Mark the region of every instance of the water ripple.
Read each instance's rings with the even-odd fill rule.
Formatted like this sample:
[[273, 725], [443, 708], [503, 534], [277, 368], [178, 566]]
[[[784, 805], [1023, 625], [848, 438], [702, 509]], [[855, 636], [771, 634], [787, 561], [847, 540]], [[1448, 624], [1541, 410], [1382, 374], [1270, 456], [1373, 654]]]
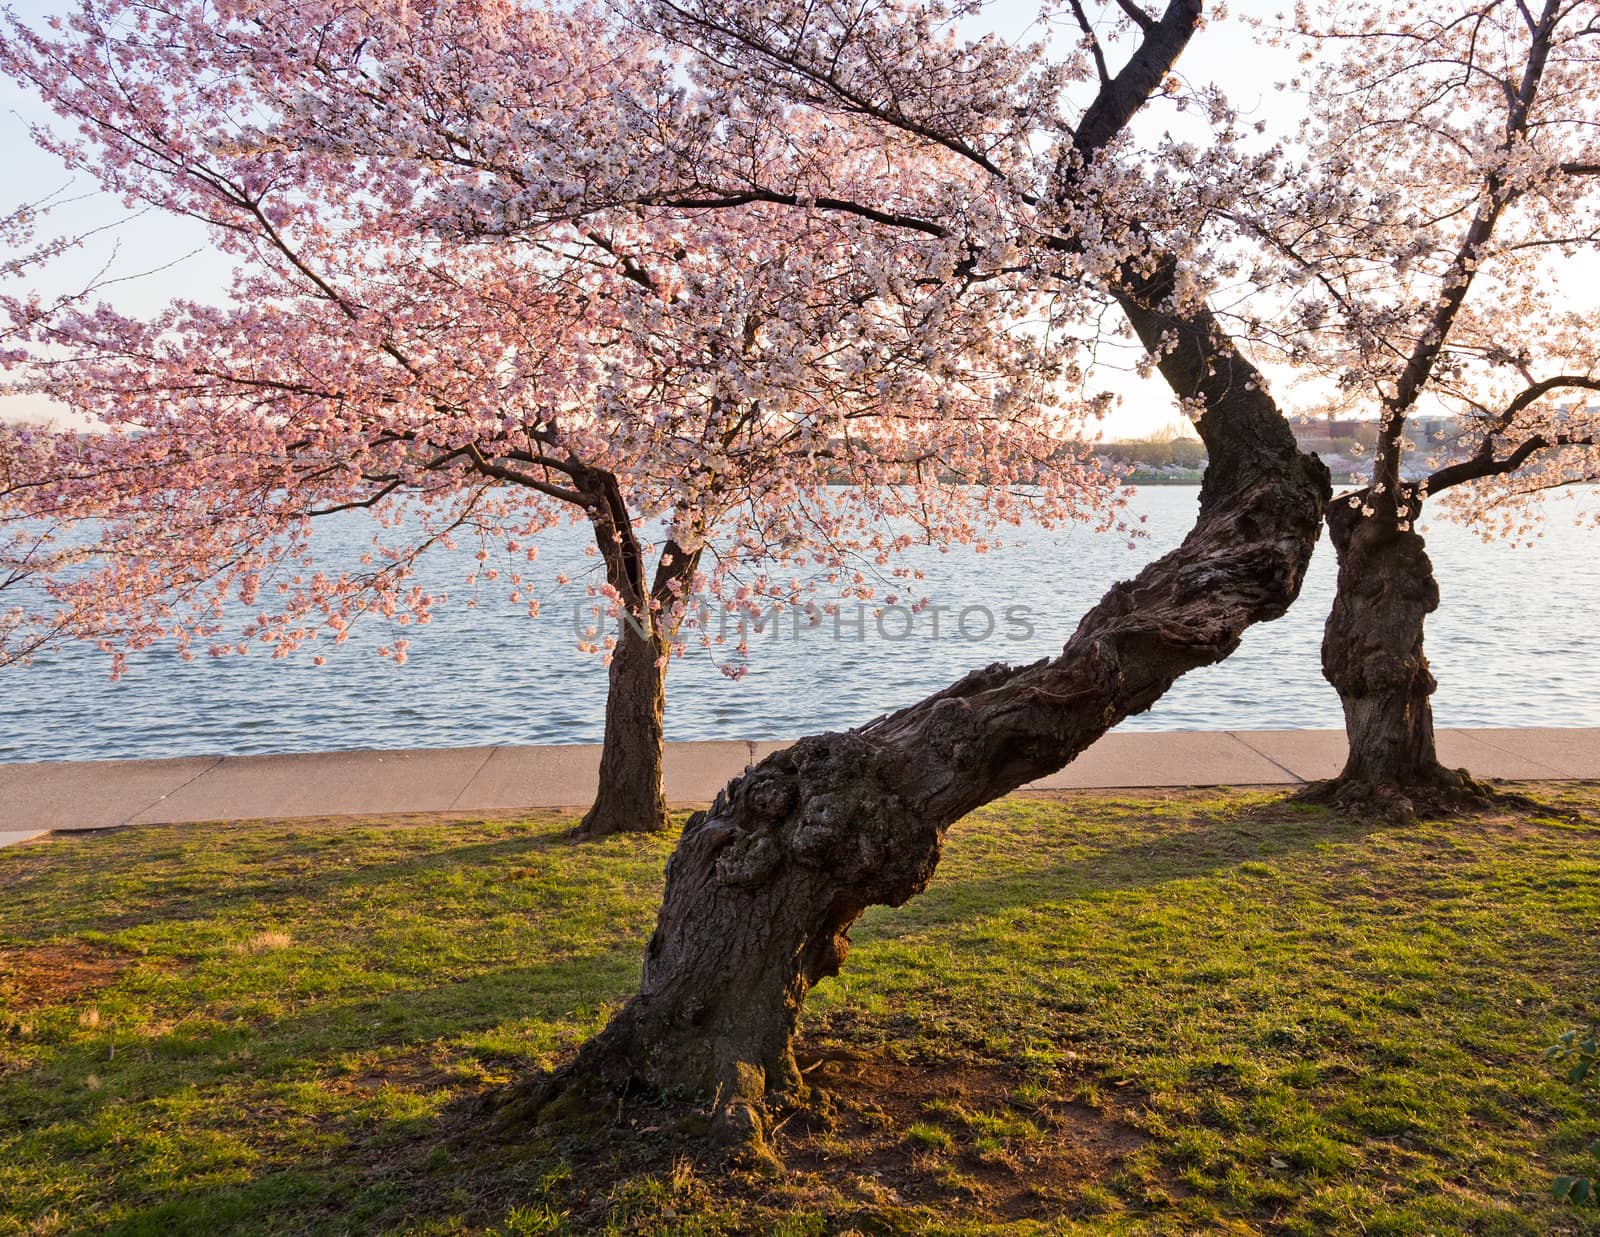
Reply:
[[[129, 677], [112, 685], [104, 657], [82, 646], [3, 673], [8, 707], [0, 711], [0, 761], [597, 741], [602, 729], [605, 670], [573, 645], [572, 606], [583, 602], [580, 588], [547, 599], [543, 617], [532, 621], [510, 604], [445, 605], [429, 628], [406, 632], [370, 624], [316, 668], [305, 654], [279, 663], [258, 655], [183, 663], [165, 648], [136, 657]], [[753, 640], [748, 676], [730, 682], [707, 651], [693, 647], [671, 667], [666, 727], [670, 739], [777, 738], [854, 725], [925, 695], [975, 666], [1001, 660], [1017, 663], [1052, 655], [1107, 586], [1178, 543], [1190, 526], [1196, 500], [1192, 488], [1147, 488], [1135, 500], [1149, 536], [1130, 551], [1124, 539], [1079, 528], [1029, 535], [1026, 547], [989, 553], [923, 551], [917, 560], [928, 576], [918, 590], [944, 609], [940, 638], [932, 639], [929, 613], [918, 616], [911, 640], [885, 639], [869, 615], [859, 640], [850, 629], [767, 633]], [[1600, 580], [1592, 530], [1572, 526], [1573, 505], [1560, 504], [1543, 539], [1530, 549], [1487, 545], [1463, 529], [1436, 520], [1428, 534], [1443, 599], [1427, 630], [1439, 725], [1600, 726], [1600, 702], [1593, 671], [1600, 642], [1594, 611]], [[1187, 675], [1149, 712], [1123, 723], [1126, 730], [1335, 727], [1342, 723], [1337, 698], [1320, 676], [1318, 648], [1334, 582], [1333, 556], [1325, 543], [1316, 554], [1302, 597], [1286, 618], [1251, 629], [1226, 663]], [[577, 576], [591, 568], [580, 528], [547, 542], [540, 567]], [[985, 607], [996, 616], [996, 633], [986, 640], [964, 640], [951, 626], [966, 607]], [[449, 587], [470, 569], [465, 553], [424, 564], [438, 587]], [[358, 549], [365, 527], [356, 521], [324, 530], [333, 552]], [[1006, 607], [1025, 606], [1034, 630], [1029, 640], [1004, 639]], [[399, 668], [372, 651], [401, 633], [412, 638], [410, 661]], [[1589, 491], [1575, 506], [1600, 511], [1600, 495]], [[891, 614], [890, 636], [905, 624]]]

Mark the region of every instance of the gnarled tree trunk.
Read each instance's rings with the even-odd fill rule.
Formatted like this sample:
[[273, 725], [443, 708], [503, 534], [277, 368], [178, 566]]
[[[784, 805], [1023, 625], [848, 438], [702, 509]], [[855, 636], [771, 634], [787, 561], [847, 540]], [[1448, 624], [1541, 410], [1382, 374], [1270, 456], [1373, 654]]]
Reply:
[[1326, 624], [1322, 650], [1323, 675], [1338, 692], [1344, 712], [1349, 751], [1345, 768], [1336, 778], [1308, 787], [1301, 797], [1405, 819], [1419, 810], [1446, 808], [1462, 801], [1479, 802], [1490, 793], [1463, 770], [1448, 770], [1438, 760], [1430, 699], [1436, 685], [1424, 652], [1424, 623], [1439, 604], [1439, 592], [1423, 539], [1412, 526], [1422, 499], [1408, 488], [1402, 492], [1408, 515], [1402, 521], [1391, 504], [1362, 493], [1356, 506], [1342, 499], [1328, 509], [1327, 522], [1339, 565], [1335, 600]]
[[870, 904], [900, 905], [923, 889], [934, 872], [948, 825], [974, 808], [1066, 764], [1124, 717], [1150, 707], [1180, 674], [1228, 656], [1249, 624], [1280, 616], [1297, 594], [1320, 528], [1329, 486], [1326, 468], [1300, 452], [1255, 370], [1231, 348], [1208, 312], [1170, 318], [1147, 307], [1168, 302], [1176, 266], [1168, 260], [1146, 274], [1125, 273], [1120, 300], [1174, 389], [1208, 409], [1198, 425], [1211, 454], [1197, 522], [1183, 545], [1111, 590], [1083, 619], [1059, 657], [1022, 667], [992, 664], [913, 706], [850, 732], [815, 735], [765, 760], [726, 787], [708, 811], [693, 815], [667, 868], [665, 894], [637, 993], [561, 1076], [527, 1088], [511, 1112], [537, 1110], [567, 1089], [650, 1087], [712, 1099], [716, 1133], [758, 1151], [764, 1147], [763, 1097], [802, 1089], [790, 1044], [806, 992], [844, 962], [851, 925]]

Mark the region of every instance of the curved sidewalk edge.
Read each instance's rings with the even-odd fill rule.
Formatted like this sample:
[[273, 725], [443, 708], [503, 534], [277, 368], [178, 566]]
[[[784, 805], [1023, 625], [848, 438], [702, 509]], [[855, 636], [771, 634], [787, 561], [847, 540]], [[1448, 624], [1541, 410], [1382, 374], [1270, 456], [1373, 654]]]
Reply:
[[[474, 811], [587, 806], [598, 779], [599, 746], [572, 745], [314, 753], [285, 755], [0, 764], [0, 847], [55, 831], [93, 830], [129, 825], [408, 812]], [[1342, 731], [1181, 731], [1108, 734], [1063, 770], [1028, 787], [1043, 790], [1214, 786], [1291, 785], [1337, 774], [1346, 753]], [[1441, 758], [1483, 777], [1513, 780], [1600, 779], [1600, 729], [1449, 729], [1439, 733]], [[666, 793], [672, 803], [705, 803], [732, 777], [786, 742], [669, 742], [665, 759]]]

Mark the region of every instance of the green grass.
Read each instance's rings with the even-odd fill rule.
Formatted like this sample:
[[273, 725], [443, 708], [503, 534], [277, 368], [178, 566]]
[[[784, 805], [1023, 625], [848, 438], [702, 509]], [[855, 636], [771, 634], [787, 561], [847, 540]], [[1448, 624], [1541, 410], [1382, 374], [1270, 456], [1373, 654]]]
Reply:
[[778, 1140], [794, 1169], [778, 1180], [726, 1173], [680, 1130], [623, 1123], [587, 1134], [549, 1132], [505, 1148], [464, 1141], [474, 1099], [499, 1082], [560, 1062], [632, 988], [671, 841], [658, 838], [569, 844], [561, 819], [139, 828], [0, 851], [0, 1233], [743, 1232], [1232, 1232], [1398, 1234], [1600, 1232], [1597, 1213], [1554, 1203], [1546, 1185], [1558, 1172], [1587, 1171], [1600, 1110], [1539, 1057], [1563, 1030], [1597, 1016], [1593, 935], [1600, 920], [1600, 789], [1542, 787], [1545, 808], [1408, 827], [1354, 823], [1258, 794], [1196, 792], [1143, 798], [1006, 799], [956, 826], [931, 890], [902, 909], [869, 911], [843, 974], [816, 990], [802, 1027], [807, 1047], [866, 1069], [831, 1123], [792, 1122]]

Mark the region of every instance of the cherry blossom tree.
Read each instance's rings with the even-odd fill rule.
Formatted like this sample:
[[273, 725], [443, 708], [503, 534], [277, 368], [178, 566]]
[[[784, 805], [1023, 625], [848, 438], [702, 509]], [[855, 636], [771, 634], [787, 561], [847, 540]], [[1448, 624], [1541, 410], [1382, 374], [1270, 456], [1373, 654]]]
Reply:
[[1323, 643], [1323, 670], [1343, 702], [1350, 750], [1344, 771], [1310, 796], [1401, 814], [1487, 793], [1465, 771], [1444, 769], [1437, 757], [1430, 699], [1435, 686], [1423, 648], [1424, 621], [1440, 594], [1417, 522], [1425, 503], [1437, 502], [1492, 537], [1525, 534], [1535, 497], [1555, 486], [1600, 476], [1600, 346], [1595, 337], [1592, 279], [1600, 253], [1600, 6], [1589, 0], [1544, 0], [1537, 4], [1476, 0], [1420, 10], [1380, 3], [1330, 5], [1295, 32], [1311, 65], [1301, 86], [1313, 102], [1303, 139], [1310, 158], [1249, 224], [1265, 248], [1273, 309], [1251, 328], [1274, 350], [1315, 378], [1331, 409], [1377, 414], [1377, 443], [1365, 483], [1330, 506], [1327, 522], [1339, 560], [1337, 593]]
[[[921, 702], [846, 733], [814, 735], [756, 765], [689, 821], [672, 859], [639, 990], [562, 1075], [523, 1086], [500, 1114], [508, 1125], [564, 1096], [660, 1087], [713, 1102], [715, 1135], [761, 1155], [769, 1099], [805, 1095], [791, 1042], [807, 990], [843, 965], [852, 925], [868, 905], [900, 905], [927, 886], [950, 824], [975, 807], [1062, 766], [1124, 717], [1150, 707], [1183, 672], [1227, 657], [1250, 624], [1280, 616], [1298, 593], [1329, 494], [1327, 470], [1300, 452], [1264, 381], [1208, 305], [1212, 218], [1250, 176], [1233, 140], [1234, 117], [1214, 91], [1195, 98], [1217, 136], [1205, 149], [1165, 139], [1136, 145], [1129, 125], [1154, 100], [1185, 93], [1172, 68], [1202, 20], [1202, 0], [1170, 0], [1158, 14], [1126, 0], [1095, 9], [1074, 1], [1058, 14], [1083, 34], [1061, 57], [960, 33], [965, 3], [658, 0], [631, 17], [682, 50], [670, 70], [642, 63], [602, 89], [518, 94], [532, 80], [564, 82], [610, 60], [540, 52], [505, 31], [535, 18], [513, 6], [420, 9], [446, 18], [405, 45], [416, 57], [364, 76], [368, 46], [344, 41], [311, 5], [250, 12], [247, 24], [312, 15], [300, 38], [280, 41], [281, 67], [239, 55], [216, 80], [273, 121], [220, 152], [260, 151], [220, 224], [261, 245], [259, 224], [300, 208], [299, 191], [268, 205], [280, 159], [329, 155], [328, 185], [349, 177], [340, 209], [428, 219], [431, 240], [492, 247], [597, 217], [620, 228], [728, 229], [722, 247], [651, 245], [649, 253], [717, 258], [793, 217], [809, 264], [848, 254], [906, 340], [896, 403], [934, 408], [986, 375], [992, 355], [1007, 378], [1021, 370], [985, 323], [1017, 321], [1028, 306], [1063, 384], [1077, 386], [1107, 312], [1118, 313], [1204, 438], [1210, 458], [1194, 529], [1181, 546], [1114, 588], [1084, 617], [1058, 657], [1022, 667], [987, 666]], [[12, 54], [52, 98], [76, 97], [80, 82], [108, 84], [95, 56], [51, 67], [48, 42]], [[427, 450], [385, 441], [386, 469], [424, 491], [463, 438], [426, 434]], [[164, 10], [141, 5], [133, 20], [155, 23], [149, 42], [187, 65], [200, 32], [162, 26]], [[201, 202], [212, 187], [188, 182], [188, 168], [219, 157], [217, 143], [186, 146], [175, 182]], [[114, 175], [143, 183], [149, 136], [139, 127]], [[161, 109], [141, 88], [116, 107], [131, 127]], [[274, 127], [302, 119], [325, 145], [279, 144]], [[743, 373], [742, 333], [728, 330], [716, 360]], [[499, 79], [479, 57], [508, 47], [518, 72]], [[419, 397], [401, 423], [413, 434], [440, 413]], [[594, 299], [582, 291], [561, 302], [587, 332]], [[408, 90], [437, 61], [454, 88]], [[316, 248], [334, 262], [350, 252], [333, 229]], [[992, 314], [969, 314], [967, 297], [996, 298]], [[807, 228], [850, 238], [829, 250]], [[429, 176], [380, 175], [409, 161]], [[652, 106], [618, 110], [618, 97], [652, 100]], [[265, 94], [257, 74], [293, 87]], [[246, 467], [207, 456], [194, 467]], [[629, 284], [628, 242], [616, 282]], [[355, 106], [364, 91], [383, 106]]]
[[[59, 623], [41, 621], [14, 599], [40, 582], [72, 569], [82, 560], [81, 547], [62, 543], [60, 526], [46, 517], [0, 534], [0, 667], [14, 661], [24, 661], [62, 636]], [[0, 262], [0, 284], [27, 280], [70, 250], [81, 238], [40, 236], [40, 222], [67, 198], [62, 192], [17, 207], [0, 219], [0, 245], [7, 255]], [[40, 440], [17, 423], [0, 418], [0, 505], [24, 491], [41, 474], [43, 463]], [[26, 358], [25, 325], [15, 297], [5, 299], [6, 314], [0, 320], [0, 368]], [[58, 293], [47, 311], [40, 295], [26, 297], [27, 317], [57, 310], [91, 293], [90, 287]]]
[[[15, 534], [0, 545], [0, 645], [8, 649], [8, 657], [22, 661], [49, 644], [59, 634], [54, 628], [31, 622], [26, 607], [10, 601], [41, 579], [69, 567], [70, 552], [54, 543], [50, 526], [36, 526], [31, 537]], [[0, 421], [0, 496], [14, 493], [35, 470], [27, 437], [12, 426]]]
[[[535, 615], [543, 592], [534, 562], [540, 533], [574, 514], [590, 523], [603, 576], [590, 587], [616, 631], [588, 642], [611, 662], [599, 794], [581, 827], [590, 833], [666, 827], [661, 771], [665, 673], [705, 600], [747, 612], [825, 592], [872, 595], [859, 563], [882, 568], [914, 541], [980, 542], [1003, 522], [1104, 518], [1115, 492], [1079, 447], [1073, 413], [1049, 400], [1051, 347], [1020, 327], [1030, 299], [1003, 281], [945, 276], [928, 247], [891, 245], [869, 219], [756, 201], [733, 213], [652, 202], [648, 151], [781, 172], [798, 142], [814, 136], [840, 179], [884, 179], [834, 126], [722, 129], [713, 104], [679, 87], [651, 41], [594, 13], [452, 3], [371, 14], [332, 4], [274, 8], [116, 3], [83, 8], [52, 34], [14, 23], [0, 62], [88, 136], [38, 139], [110, 191], [208, 224], [238, 265], [227, 309], [181, 300], [150, 321], [79, 300], [50, 309], [13, 297], [9, 317], [33, 347], [20, 358], [27, 386], [94, 418], [100, 433], [26, 434], [35, 464], [6, 506], [20, 544], [46, 519], [101, 530], [72, 573], [51, 580], [54, 603], [12, 634], [19, 647], [36, 652], [42, 631], [97, 640], [117, 657], [165, 638], [220, 654], [263, 642], [278, 656], [346, 634], [368, 614], [405, 629], [426, 624], [441, 598], [415, 585], [415, 563], [430, 547], [475, 541], [480, 564], [467, 586], [502, 585]], [[311, 533], [316, 519], [362, 508], [378, 530], [361, 563], [325, 564]], [[241, 630], [229, 630], [230, 605], [254, 611]], [[409, 632], [381, 650], [404, 662]]]

